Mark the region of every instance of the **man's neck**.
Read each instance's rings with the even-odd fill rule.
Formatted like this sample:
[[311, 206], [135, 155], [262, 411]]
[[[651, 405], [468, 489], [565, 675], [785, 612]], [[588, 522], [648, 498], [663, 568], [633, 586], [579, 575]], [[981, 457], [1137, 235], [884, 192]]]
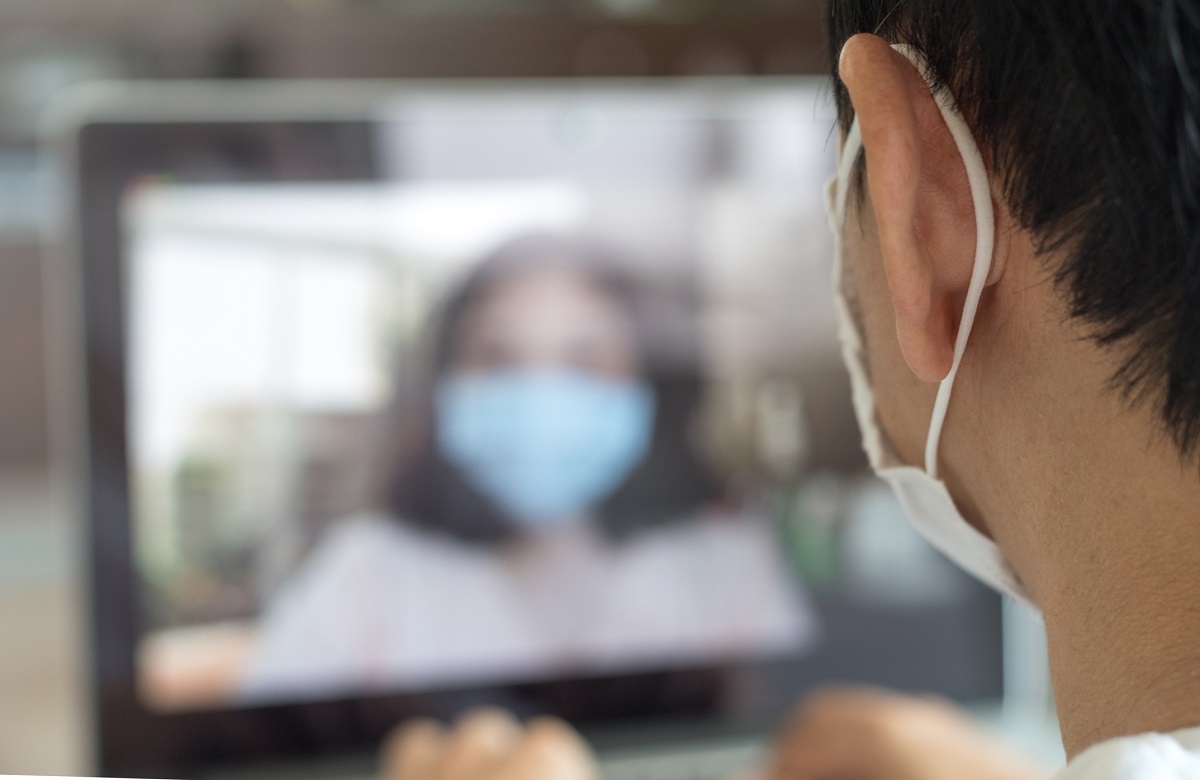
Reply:
[[1114, 440], [1116, 455], [1106, 461], [1095, 449], [1068, 458], [1058, 480], [1050, 479], [1038, 523], [1043, 531], [1037, 597], [1043, 609], [1049, 644], [1051, 669], [1066, 752], [1071, 756], [1092, 744], [1119, 736], [1200, 726], [1200, 473], [1182, 465], [1170, 446], [1145, 445], [1145, 436]]
[[[1177, 449], [1165, 434], [1159, 408], [1152, 395], [1133, 405], [1109, 388], [1127, 353], [1097, 346], [1089, 326], [1072, 318], [1027, 236], [1001, 244], [1009, 253], [996, 302], [982, 307], [978, 341], [959, 374], [981, 391], [961, 393], [948, 425], [949, 463], [961, 463], [959, 492], [973, 501], [965, 508], [993, 535], [1042, 609], [1047, 632], [1052, 676], [1065, 749], [1070, 757], [1095, 743], [1119, 736], [1200, 726], [1200, 465], [1182, 463]], [[1025, 329], [1012, 323], [1035, 323]]]

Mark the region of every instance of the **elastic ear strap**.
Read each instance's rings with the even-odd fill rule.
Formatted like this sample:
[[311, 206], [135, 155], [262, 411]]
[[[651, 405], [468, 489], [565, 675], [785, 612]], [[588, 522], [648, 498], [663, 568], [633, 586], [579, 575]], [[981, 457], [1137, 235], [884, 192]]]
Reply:
[[860, 154], [862, 146], [861, 133], [857, 117], [855, 117], [842, 147], [837, 174], [837, 188], [835, 194], [835, 209], [836, 225], [844, 225], [846, 208], [850, 187], [850, 176]]
[[974, 207], [976, 227], [976, 250], [973, 270], [955, 343], [955, 351], [950, 371], [940, 383], [931, 419], [925, 451], [925, 471], [936, 479], [938, 448], [954, 382], [965, 351], [990, 270], [994, 246], [994, 214], [987, 172], [981, 155], [969, 128], [954, 104], [953, 99], [947, 90], [935, 90], [930, 79], [927, 61], [921, 52], [905, 44], [893, 44], [893, 48], [911, 62], [926, 82], [957, 147], [966, 169]]
[[845, 271], [843, 249], [845, 218], [850, 189], [850, 177], [862, 151], [861, 132], [855, 117], [843, 143], [830, 206], [835, 252], [832, 278], [835, 308], [839, 323], [840, 341], [845, 364], [850, 375], [852, 400], [856, 416], [862, 424], [863, 445], [872, 466], [878, 466], [883, 460], [884, 447], [879, 426], [865, 422], [875, 416], [875, 406], [866, 372], [862, 335], [854, 320], [843, 288]]

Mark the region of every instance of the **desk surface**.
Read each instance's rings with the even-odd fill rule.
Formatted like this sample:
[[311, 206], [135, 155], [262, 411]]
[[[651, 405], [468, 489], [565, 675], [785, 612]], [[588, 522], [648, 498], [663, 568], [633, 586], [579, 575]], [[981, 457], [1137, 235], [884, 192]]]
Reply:
[[77, 591], [71, 575], [74, 550], [63, 504], [52, 495], [44, 474], [0, 474], [0, 773], [27, 774], [86, 774], [88, 770], [83, 637]]
[[22, 583], [7, 582], [0, 586], [0, 707], [0, 773], [73, 775], [87, 773], [84, 719], [83, 677], [77, 653], [81, 643], [74, 615], [76, 606], [69, 589], [60, 582]]

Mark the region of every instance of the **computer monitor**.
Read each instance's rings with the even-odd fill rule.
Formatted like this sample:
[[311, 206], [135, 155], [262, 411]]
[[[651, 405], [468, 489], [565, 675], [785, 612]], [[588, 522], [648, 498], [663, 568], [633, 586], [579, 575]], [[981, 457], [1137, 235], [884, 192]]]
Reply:
[[565, 717], [585, 730], [667, 722], [761, 729], [810, 686], [832, 680], [870, 682], [976, 700], [1001, 694], [1000, 601], [956, 571], [912, 533], [886, 488], [866, 475], [834, 330], [823, 184], [832, 172], [837, 140], [822, 80], [750, 82], [127, 87], [86, 110], [74, 135], [85, 369], [92, 642], [100, 772], [180, 775], [223, 764], [369, 750], [396, 721], [415, 715], [449, 716], [480, 703]]

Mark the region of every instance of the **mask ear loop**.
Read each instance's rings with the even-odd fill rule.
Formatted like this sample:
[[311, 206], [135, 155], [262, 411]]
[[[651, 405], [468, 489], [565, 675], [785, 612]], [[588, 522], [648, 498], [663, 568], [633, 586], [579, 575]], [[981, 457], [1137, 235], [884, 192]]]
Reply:
[[[850, 311], [844, 287], [846, 273], [842, 246], [844, 239], [845, 218], [850, 190], [850, 181], [854, 168], [862, 153], [861, 129], [855, 117], [843, 143], [831, 194], [830, 216], [835, 248], [835, 263], [833, 271], [834, 300], [838, 317], [845, 326], [839, 328], [841, 347], [845, 364], [851, 376], [851, 392], [856, 418], [861, 422], [875, 417], [875, 403], [865, 371], [866, 360], [860, 330], [852, 324], [853, 316]], [[864, 449], [872, 466], [878, 468], [884, 463], [885, 447], [879, 426], [865, 423], [861, 427]]]
[[892, 44], [893, 48], [912, 63], [931, 87], [932, 95], [959, 151], [967, 173], [975, 214], [977, 243], [973, 269], [955, 343], [955, 351], [950, 371], [940, 383], [931, 419], [925, 451], [925, 470], [930, 477], [937, 478], [937, 457], [941, 434], [947, 413], [953, 385], [965, 351], [991, 267], [994, 248], [994, 213], [987, 173], [981, 155], [969, 128], [954, 104], [947, 90], [933, 90], [926, 59], [921, 52], [905, 44]]
[[836, 179], [835, 204], [835, 219], [838, 227], [844, 227], [846, 206], [850, 188], [849, 184], [852, 171], [861, 153], [862, 146], [861, 131], [857, 117], [855, 117], [843, 143]]

